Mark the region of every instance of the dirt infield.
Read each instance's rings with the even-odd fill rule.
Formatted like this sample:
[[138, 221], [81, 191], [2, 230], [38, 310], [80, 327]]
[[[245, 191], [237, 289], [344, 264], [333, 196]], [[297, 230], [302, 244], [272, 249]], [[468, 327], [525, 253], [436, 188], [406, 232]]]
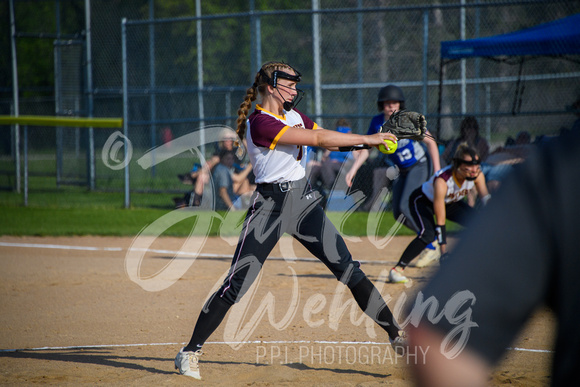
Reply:
[[[386, 334], [368, 323], [357, 308], [351, 308], [353, 300], [327, 269], [296, 243], [284, 237], [265, 265], [257, 287], [233, 309], [205, 346], [201, 362], [202, 382], [176, 374], [172, 360], [181, 345], [189, 339], [198, 314], [206, 298], [220, 282], [229, 267], [234, 241], [211, 238], [206, 241], [197, 260], [187, 253], [176, 256], [188, 268], [178, 281], [162, 290], [148, 291], [130, 279], [132, 268], [126, 271], [125, 265], [132, 238], [76, 237], [66, 238], [0, 237], [0, 385], [56, 384], [61, 385], [97, 384], [116, 385], [148, 385], [279, 386], [413, 385], [407, 363], [421, 360], [421, 352], [402, 359], [391, 350]], [[534, 318], [494, 373], [493, 385], [541, 386], [549, 384], [553, 320], [547, 312], [541, 310]], [[436, 268], [406, 269], [413, 282], [409, 287], [385, 283], [384, 277], [409, 241], [409, 237], [397, 237], [383, 250], [367, 239], [347, 241], [351, 250], [396, 313], [399, 306], [412, 299]], [[158, 238], [143, 251], [139, 277], [146, 288], [162, 272], [186, 240], [177, 238]], [[190, 240], [186, 252], [203, 241]]]

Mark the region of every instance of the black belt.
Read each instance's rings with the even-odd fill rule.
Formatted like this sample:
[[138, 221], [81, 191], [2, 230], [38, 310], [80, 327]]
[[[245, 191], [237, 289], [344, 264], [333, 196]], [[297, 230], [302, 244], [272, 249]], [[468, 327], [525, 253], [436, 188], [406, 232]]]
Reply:
[[282, 192], [286, 192], [292, 189], [297, 188], [298, 188], [298, 186], [297, 182], [289, 181], [285, 182], [279, 183], [259, 183], [257, 186], [258, 189], [263, 191]]

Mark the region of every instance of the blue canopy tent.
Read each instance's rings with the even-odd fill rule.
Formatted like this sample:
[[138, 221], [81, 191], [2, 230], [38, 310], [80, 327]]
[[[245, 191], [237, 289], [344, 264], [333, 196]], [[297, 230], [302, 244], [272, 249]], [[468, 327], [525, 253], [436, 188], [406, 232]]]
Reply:
[[580, 13], [571, 16], [518, 31], [487, 37], [465, 40], [441, 41], [441, 59], [440, 70], [438, 120], [438, 133], [440, 125], [444, 65], [460, 59], [477, 57], [492, 58], [516, 56], [523, 57], [520, 61], [520, 75], [524, 57], [529, 56], [557, 56], [576, 55], [580, 54]]
[[470, 57], [518, 56], [535, 55], [557, 55], [580, 54], [580, 13], [568, 17], [514, 32], [488, 37], [465, 40], [458, 40], [441, 42], [441, 58], [458, 59]]

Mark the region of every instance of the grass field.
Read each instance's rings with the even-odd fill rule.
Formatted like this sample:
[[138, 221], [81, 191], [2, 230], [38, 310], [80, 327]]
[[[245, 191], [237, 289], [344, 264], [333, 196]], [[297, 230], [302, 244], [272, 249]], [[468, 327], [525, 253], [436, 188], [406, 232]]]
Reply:
[[[146, 226], [170, 213], [181, 213], [173, 226], [167, 228], [164, 235], [171, 236], [189, 236], [197, 222], [203, 222], [196, 229], [209, 231], [209, 236], [237, 234], [239, 222], [244, 215], [243, 211], [231, 213], [187, 209], [173, 210], [172, 194], [132, 194], [132, 203], [143, 203], [141, 206], [135, 204], [129, 209], [123, 208], [123, 193], [90, 192], [85, 188], [66, 187], [62, 189], [54, 189], [29, 193], [28, 207], [23, 206], [22, 194], [12, 192], [0, 191], [0, 235], [68, 236], [79, 235], [124, 236], [135, 236]], [[385, 235], [396, 225], [391, 212], [378, 213], [354, 212], [349, 215], [342, 212], [328, 212], [328, 217], [347, 236]], [[401, 226], [396, 235], [412, 235], [411, 231]], [[459, 228], [451, 226], [450, 232]]]
[[[180, 196], [192, 189], [191, 185], [184, 185], [177, 178], [177, 174], [186, 172], [192, 165], [192, 155], [180, 155], [157, 165], [154, 169], [142, 169], [133, 162], [130, 172], [131, 179], [130, 209], [124, 209], [125, 200], [122, 169], [115, 171], [105, 167], [101, 162], [96, 163], [96, 189], [91, 191], [84, 185], [56, 184], [56, 161], [53, 153], [37, 151], [29, 160], [28, 206], [24, 207], [24, 195], [7, 189], [14, 186], [14, 165], [6, 158], [0, 160], [0, 186], [6, 190], [0, 192], [0, 235], [69, 236], [79, 235], [120, 236], [134, 236], [153, 222], [174, 211], [173, 197]], [[227, 213], [220, 212], [189, 210], [188, 216], [178, 215], [179, 220], [163, 233], [168, 236], [187, 236], [202, 230], [212, 236], [239, 233], [239, 228], [231, 225], [230, 219], [243, 216], [243, 211], [229, 216], [224, 224]], [[343, 212], [328, 212], [329, 218], [346, 236], [386, 235], [396, 225], [391, 213], [373, 214], [358, 211], [346, 216]], [[86, 174], [86, 164], [81, 156], [75, 160], [71, 155], [65, 164], [66, 172], [78, 177]], [[411, 230], [401, 226], [396, 235], [412, 235]], [[458, 227], [452, 226], [448, 229], [452, 232]]]
[[[126, 209], [109, 207], [93, 208], [42, 208], [1, 205], [0, 210], [2, 221], [0, 225], [0, 235], [69, 236], [93, 235], [108, 236], [135, 236], [146, 226], [175, 210], [149, 209], [142, 208]], [[228, 230], [223, 229], [226, 225], [223, 220], [227, 214], [223, 212], [201, 211], [182, 209], [175, 212], [187, 213], [187, 218], [180, 221], [166, 230], [164, 236], [189, 236], [196, 222], [204, 222], [209, 227], [196, 227], [205, 230], [209, 228], [210, 236], [239, 234], [236, 227], [228, 226]], [[368, 213], [353, 213], [343, 222], [344, 213], [336, 212], [331, 212], [327, 215], [338, 228], [341, 223], [343, 234], [351, 236], [366, 236], [367, 232]], [[389, 213], [385, 213], [378, 230], [378, 234], [386, 235], [393, 225], [394, 221]], [[408, 229], [401, 228], [396, 235], [412, 235]], [[229, 215], [242, 217], [245, 212], [237, 212]]]

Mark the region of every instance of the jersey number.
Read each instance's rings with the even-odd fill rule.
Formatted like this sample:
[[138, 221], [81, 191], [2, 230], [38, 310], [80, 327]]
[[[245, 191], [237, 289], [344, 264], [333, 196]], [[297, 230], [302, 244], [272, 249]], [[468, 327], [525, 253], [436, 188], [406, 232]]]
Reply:
[[401, 163], [403, 163], [407, 160], [409, 160], [413, 158], [414, 156], [410, 149], [406, 148], [401, 151], [402, 152], [397, 152], [396, 154], [399, 159]]

